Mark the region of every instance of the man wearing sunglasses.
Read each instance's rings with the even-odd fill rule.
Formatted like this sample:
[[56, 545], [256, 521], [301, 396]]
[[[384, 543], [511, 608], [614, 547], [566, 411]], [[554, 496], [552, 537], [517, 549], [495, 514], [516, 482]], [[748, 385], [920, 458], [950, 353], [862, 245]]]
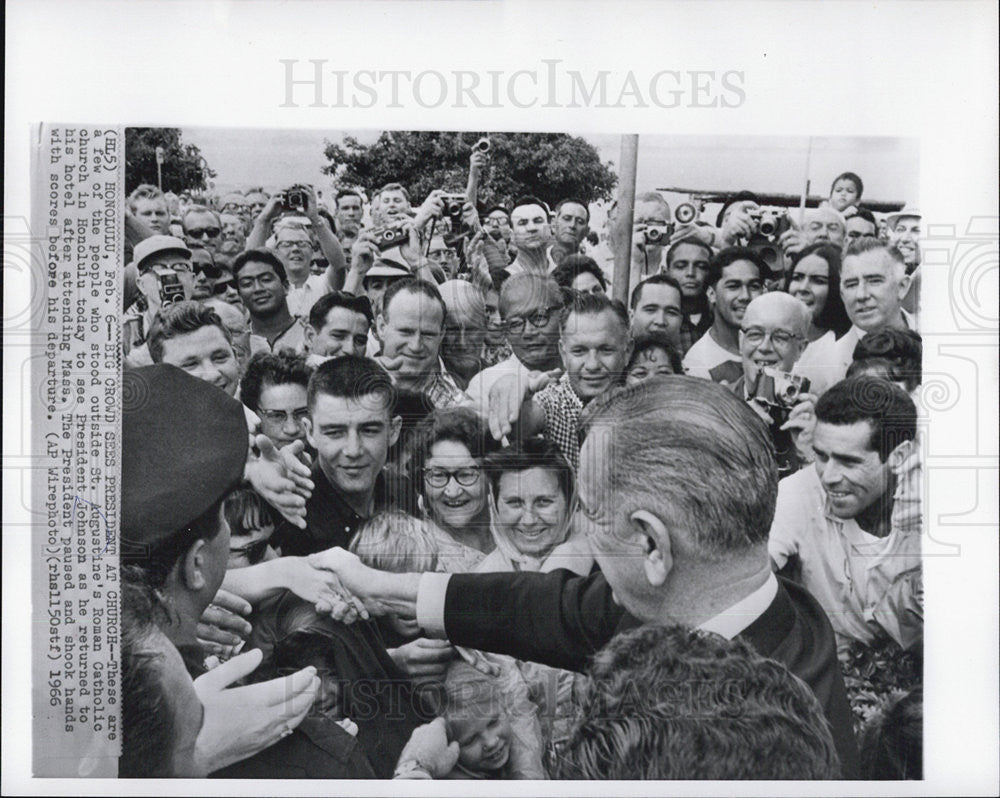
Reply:
[[204, 206], [196, 205], [189, 207], [182, 219], [182, 224], [186, 241], [189, 247], [202, 247], [215, 254], [221, 241], [222, 227], [219, 215], [214, 211]]

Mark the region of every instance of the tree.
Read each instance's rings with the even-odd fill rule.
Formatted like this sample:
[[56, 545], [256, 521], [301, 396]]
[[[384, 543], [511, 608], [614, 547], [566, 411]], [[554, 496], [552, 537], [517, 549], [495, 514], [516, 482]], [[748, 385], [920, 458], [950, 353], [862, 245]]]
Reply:
[[[509, 204], [519, 196], [533, 195], [553, 206], [561, 199], [575, 197], [589, 203], [598, 199], [609, 199], [618, 178], [609, 164], [602, 164], [596, 149], [582, 138], [563, 134], [535, 133], [499, 133], [490, 135], [490, 164], [480, 185], [479, 200], [484, 205]], [[425, 132], [383, 132], [374, 144], [367, 147], [348, 135], [342, 145], [327, 142], [325, 156], [331, 162], [322, 171], [333, 176], [338, 187], [357, 186], [365, 189], [370, 196], [388, 182], [399, 182], [407, 188], [416, 203], [436, 188], [464, 192], [472, 146], [479, 136], [471, 133]]]
[[157, 167], [155, 153], [157, 145], [165, 149], [164, 162], [162, 166], [162, 187], [165, 192], [198, 191], [206, 188], [206, 180], [217, 176], [201, 155], [198, 147], [193, 144], [183, 144], [181, 130], [176, 128], [126, 128], [126, 194], [142, 183], [157, 185]]

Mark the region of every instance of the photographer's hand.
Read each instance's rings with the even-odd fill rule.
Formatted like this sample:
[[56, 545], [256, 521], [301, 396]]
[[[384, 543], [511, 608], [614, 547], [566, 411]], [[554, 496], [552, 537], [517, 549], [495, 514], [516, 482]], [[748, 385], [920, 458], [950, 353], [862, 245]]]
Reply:
[[267, 202], [255, 220], [250, 234], [246, 240], [246, 249], [259, 249], [264, 247], [272, 231], [273, 222], [280, 216], [284, 201], [284, 192], [276, 192]]

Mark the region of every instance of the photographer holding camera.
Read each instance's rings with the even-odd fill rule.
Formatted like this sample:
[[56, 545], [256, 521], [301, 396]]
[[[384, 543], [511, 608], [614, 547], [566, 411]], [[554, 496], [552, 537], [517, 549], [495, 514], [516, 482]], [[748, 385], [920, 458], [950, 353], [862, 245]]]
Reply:
[[743, 317], [739, 338], [743, 376], [731, 386], [733, 391], [744, 399], [768, 426], [775, 449], [780, 477], [796, 472], [806, 459], [815, 423], [815, 395], [808, 393], [810, 381], [792, 372], [805, 347], [811, 321], [811, 312], [801, 301], [783, 292], [773, 292], [758, 296], [749, 303]]

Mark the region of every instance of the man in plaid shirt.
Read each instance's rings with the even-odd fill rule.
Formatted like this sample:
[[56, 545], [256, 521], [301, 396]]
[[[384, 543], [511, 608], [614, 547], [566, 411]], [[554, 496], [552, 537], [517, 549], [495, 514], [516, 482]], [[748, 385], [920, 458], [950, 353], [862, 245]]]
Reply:
[[502, 377], [491, 389], [489, 419], [490, 430], [498, 439], [512, 431], [514, 423], [518, 423], [521, 436], [526, 437], [541, 433], [559, 448], [575, 469], [579, 461], [578, 423], [581, 412], [589, 401], [620, 384], [632, 347], [627, 311], [621, 303], [601, 294], [575, 294], [571, 303], [562, 312], [559, 347], [565, 372], [558, 381], [552, 382], [555, 372], [541, 373], [535, 371], [525, 385], [521, 385], [511, 376]]

